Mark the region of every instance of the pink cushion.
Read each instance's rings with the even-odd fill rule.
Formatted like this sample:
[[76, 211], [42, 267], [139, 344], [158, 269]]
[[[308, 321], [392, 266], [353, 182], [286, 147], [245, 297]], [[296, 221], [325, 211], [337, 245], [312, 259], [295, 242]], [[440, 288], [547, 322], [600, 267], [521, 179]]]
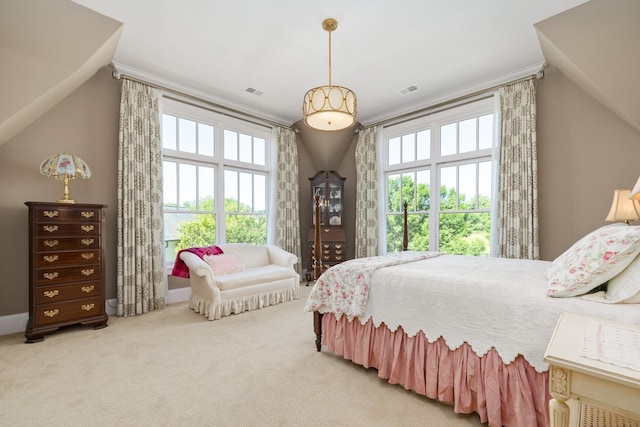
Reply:
[[204, 261], [208, 263], [211, 267], [214, 273], [219, 275], [242, 271], [244, 270], [244, 266], [241, 264], [237, 255], [233, 253], [224, 253], [226, 254], [212, 255], [206, 255], [203, 257]]

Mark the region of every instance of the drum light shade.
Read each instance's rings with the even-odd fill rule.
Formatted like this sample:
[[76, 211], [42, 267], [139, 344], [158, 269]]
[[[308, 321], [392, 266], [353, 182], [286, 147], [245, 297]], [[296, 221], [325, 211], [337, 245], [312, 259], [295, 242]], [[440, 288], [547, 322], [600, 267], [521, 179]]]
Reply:
[[351, 126], [356, 123], [357, 115], [357, 101], [356, 94], [351, 90], [345, 87], [339, 86], [333, 86], [331, 80], [331, 32], [337, 28], [337, 21], [331, 17], [322, 22], [323, 29], [329, 33], [329, 84], [311, 89], [305, 94], [302, 107], [304, 123], [309, 127], [324, 131], [335, 131], [344, 129]]
[[45, 176], [54, 178], [58, 180], [62, 180], [64, 184], [63, 194], [63, 198], [58, 200], [59, 203], [75, 203], [75, 200], [70, 199], [68, 185], [68, 181], [80, 177], [83, 179], [89, 179], [91, 176], [91, 171], [88, 165], [80, 158], [65, 152], [52, 155], [43, 162], [40, 167], [40, 173]]

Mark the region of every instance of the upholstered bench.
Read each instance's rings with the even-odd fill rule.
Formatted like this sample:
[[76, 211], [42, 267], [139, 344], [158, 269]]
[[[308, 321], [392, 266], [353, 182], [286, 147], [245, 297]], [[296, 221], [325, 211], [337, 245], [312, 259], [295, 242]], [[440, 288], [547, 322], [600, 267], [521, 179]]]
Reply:
[[188, 268], [191, 291], [189, 307], [198, 313], [204, 314], [210, 321], [232, 314], [236, 314], [300, 298], [300, 277], [294, 268], [298, 257], [274, 245], [256, 245], [240, 243], [232, 243], [218, 245], [224, 254], [216, 255], [208, 255], [203, 257], [188, 251], [182, 251], [178, 256]]

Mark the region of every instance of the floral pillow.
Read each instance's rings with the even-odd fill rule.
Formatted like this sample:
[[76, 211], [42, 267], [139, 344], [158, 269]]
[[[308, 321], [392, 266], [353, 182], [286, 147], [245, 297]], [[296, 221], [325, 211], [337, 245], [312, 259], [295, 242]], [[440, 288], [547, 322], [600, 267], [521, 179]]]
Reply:
[[242, 271], [244, 270], [244, 266], [240, 261], [238, 257], [235, 253], [223, 253], [225, 254], [213, 255], [206, 255], [203, 257], [204, 261], [208, 263], [211, 267], [214, 273], [220, 275], [236, 272]]
[[610, 280], [607, 286], [607, 290], [605, 294], [605, 301], [612, 303], [640, 303], [640, 257], [636, 257], [627, 268], [615, 277]]
[[613, 278], [626, 268], [636, 257], [640, 251], [640, 226], [630, 226], [620, 223], [604, 226], [586, 235], [555, 260], [547, 271], [548, 284], [547, 295], [554, 297], [569, 297], [582, 295]]

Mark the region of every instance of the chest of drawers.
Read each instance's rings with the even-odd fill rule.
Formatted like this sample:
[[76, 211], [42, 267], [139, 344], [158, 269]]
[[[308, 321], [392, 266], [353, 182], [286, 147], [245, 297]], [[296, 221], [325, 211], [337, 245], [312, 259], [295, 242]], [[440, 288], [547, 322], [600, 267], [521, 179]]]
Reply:
[[[341, 226], [340, 228], [320, 228], [321, 243], [322, 272], [329, 268], [346, 260], [346, 242], [344, 230]], [[312, 228], [309, 232], [309, 237], [308, 242], [310, 254], [309, 271], [313, 271], [313, 255], [315, 252], [315, 236], [314, 231]]]
[[108, 317], [105, 311], [104, 278], [104, 240], [103, 235], [104, 213], [104, 205], [92, 204], [77, 204], [25, 202], [29, 209], [29, 317], [25, 334], [27, 344], [42, 341], [45, 334], [52, 332], [63, 326], [79, 323], [98, 329], [107, 326]]

